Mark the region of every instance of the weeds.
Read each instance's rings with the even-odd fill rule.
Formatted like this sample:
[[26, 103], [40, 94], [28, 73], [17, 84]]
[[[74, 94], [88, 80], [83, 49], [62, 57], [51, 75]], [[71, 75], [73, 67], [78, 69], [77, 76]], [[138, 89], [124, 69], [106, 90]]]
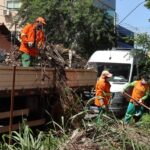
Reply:
[[10, 145], [6, 142], [8, 140], [9, 136], [7, 135], [3, 135], [2, 140], [3, 138], [3, 143], [4, 144], [0, 143], [0, 150], [54, 150], [58, 149], [61, 143], [65, 141], [64, 140], [66, 137], [61, 126], [55, 123], [54, 124], [61, 128], [62, 131], [60, 135], [62, 136], [55, 135], [57, 133], [52, 130], [48, 131], [50, 132], [45, 133], [41, 131], [37, 134], [39, 135], [35, 135], [33, 132], [25, 122], [24, 121], [20, 128], [19, 132], [15, 131], [12, 132], [12, 139], [13, 143], [14, 144]]
[[148, 114], [144, 114], [141, 119], [141, 123], [140, 121], [142, 127], [145, 128], [145, 129], [150, 131], [150, 114], [146, 113]]
[[[50, 131], [44, 132], [40, 131], [36, 136], [31, 129], [24, 122], [21, 126], [19, 132], [14, 131], [12, 134], [13, 145], [9, 145], [6, 141], [8, 137], [5, 135], [3, 135], [3, 143], [4, 144], [0, 143], [0, 150], [82, 150], [80, 149], [87, 150], [105, 150], [103, 149], [110, 150], [148, 150], [150, 146], [149, 134], [144, 132], [142, 127], [149, 129], [149, 121], [150, 115], [146, 114], [142, 117], [141, 124], [141, 128], [135, 128], [132, 126], [125, 126], [118, 121], [111, 113], [109, 116], [105, 113], [101, 113], [103, 114], [98, 114], [97, 118], [88, 120], [85, 120], [84, 117], [80, 120], [81, 124], [80, 128], [73, 130], [67, 126], [65, 122], [63, 116], [61, 124], [56, 123], [52, 120], [49, 124], [53, 124], [53, 129], [48, 130]], [[90, 113], [88, 111], [84, 111], [71, 117], [70, 121], [75, 119], [81, 115]], [[96, 120], [99, 119], [99, 122]]]

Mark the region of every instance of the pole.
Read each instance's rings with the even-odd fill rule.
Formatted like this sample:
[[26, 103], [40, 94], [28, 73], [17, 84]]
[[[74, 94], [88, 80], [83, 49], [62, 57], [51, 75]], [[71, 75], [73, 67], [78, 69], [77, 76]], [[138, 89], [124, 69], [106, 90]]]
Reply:
[[150, 108], [144, 104], [139, 102], [138, 101], [138, 100], [132, 98], [129, 94], [125, 92], [123, 93], [130, 98], [131, 98], [135, 101], [133, 102], [135, 102], [140, 105], [144, 107], [150, 111]]
[[12, 142], [12, 131], [13, 117], [14, 101], [14, 96], [15, 82], [16, 69], [16, 65], [14, 65], [13, 68], [12, 84], [11, 97], [10, 111], [10, 115], [9, 126], [9, 144], [13, 143]]
[[[9, 128], [9, 144], [12, 144], [12, 130], [13, 118], [14, 104], [14, 98], [15, 84], [16, 71], [16, 67], [15, 60], [14, 58], [13, 62], [14, 60], [13, 64], [12, 68], [13, 66], [12, 70], [13, 68], [12, 72], [13, 71], [12, 79], [12, 83], [11, 96], [10, 109], [10, 113]], [[16, 32], [16, 21], [15, 23], [15, 32], [13, 44], [15, 44]]]

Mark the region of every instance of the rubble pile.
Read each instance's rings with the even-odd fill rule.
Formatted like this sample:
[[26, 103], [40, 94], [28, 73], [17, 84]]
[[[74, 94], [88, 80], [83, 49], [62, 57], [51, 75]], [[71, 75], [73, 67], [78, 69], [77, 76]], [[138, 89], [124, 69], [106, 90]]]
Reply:
[[[55, 64], [59, 63], [59, 65], [63, 65], [66, 68], [84, 68], [84, 67], [86, 64], [87, 60], [84, 59], [73, 50], [64, 48], [65, 47], [61, 44], [55, 44], [57, 45], [52, 44], [48, 44], [44, 49], [39, 50], [39, 55], [36, 59], [34, 66], [39, 66], [43, 65], [49, 67], [55, 67]], [[21, 66], [21, 52], [19, 51], [19, 47], [15, 46], [14, 46], [12, 50], [10, 50], [10, 52], [5, 54], [5, 58], [2, 62], [3, 65], [6, 65], [11, 66], [14, 62], [16, 65], [17, 66]]]
[[[48, 66], [52, 65], [55, 69], [56, 84], [56, 88], [59, 94], [60, 100], [60, 104], [63, 109], [63, 112], [66, 119], [70, 118], [73, 115], [81, 111], [82, 110], [82, 106], [78, 96], [74, 90], [69, 87], [68, 88], [67, 81], [66, 73], [64, 69], [64, 68], [83, 68], [85, 64], [85, 62], [79, 55], [75, 55], [75, 53], [73, 57], [74, 57], [73, 62], [69, 63], [68, 54], [70, 50], [68, 49], [63, 49], [65, 48], [61, 45], [48, 45], [45, 52], [46, 56], [49, 60], [48, 62], [47, 59], [43, 58], [45, 57], [43, 53], [42, 55], [43, 59], [42, 58], [43, 62], [45, 60], [44, 64], [48, 65]], [[78, 64], [78, 67], [77, 66], [76, 64]], [[71, 67], [72, 65], [74, 67]], [[70, 65], [71, 63], [71, 66]]]
[[19, 51], [19, 47], [18, 46], [14, 46], [12, 49], [11, 48], [9, 52], [4, 52], [0, 54], [0, 57], [4, 58], [2, 59], [1, 60], [1, 65], [6, 66], [12, 66], [14, 64], [17, 66], [21, 66], [21, 60], [20, 62], [21, 52]]
[[[57, 96], [59, 100], [59, 103], [63, 110], [64, 115], [66, 118], [66, 119], [77, 113], [81, 110], [82, 110], [82, 107], [80, 102], [78, 96], [74, 90], [67, 86], [67, 79], [65, 69], [72, 68], [81, 68], [83, 69], [86, 64], [86, 60], [81, 57], [77, 54], [73, 50], [64, 48], [64, 46], [60, 44], [47, 44], [44, 49], [39, 49], [39, 56], [34, 60], [34, 64], [32, 64], [34, 68], [36, 67], [40, 67], [44, 75], [45, 75], [44, 72], [45, 68], [54, 68], [55, 70], [55, 79], [56, 77], [55, 87], [57, 92]], [[19, 51], [19, 47], [15, 46], [14, 48], [13, 46], [13, 50], [10, 50], [10, 53], [6, 53], [4, 61], [2, 63], [3, 65], [12, 66], [12, 65], [21, 66], [21, 52]]]
[[43, 56], [43, 52], [44, 52], [47, 57], [48, 60], [55, 59], [58, 63], [62, 63], [65, 67], [74, 68], [84, 68], [85, 64], [86, 64], [87, 60], [86, 60], [79, 55], [77, 54], [76, 53], [74, 50], [63, 48], [65, 47], [61, 44], [59, 44], [55, 45], [51, 44], [47, 46], [45, 50], [45, 51], [41, 52], [41, 57]]
[[61, 146], [60, 150], [101, 150], [120, 149], [118, 150], [125, 149], [129, 149], [129, 150], [141, 148], [142, 149], [149, 149], [150, 145], [149, 134], [149, 132], [142, 130], [138, 130], [140, 129], [132, 126], [127, 126], [118, 122], [115, 118], [111, 118], [104, 114], [101, 116], [98, 115], [100, 122], [94, 121], [95, 120], [87, 121], [89, 122], [84, 121], [84, 126], [83, 128], [81, 127], [73, 131], [69, 137], [69, 139]]
[[71, 136], [67, 142], [66, 140], [66, 143], [59, 149], [62, 150], [99, 150], [99, 145], [93, 142], [92, 139], [91, 139], [85, 135], [87, 134], [85, 130], [79, 131], [79, 129], [75, 129], [77, 130], [74, 130]]

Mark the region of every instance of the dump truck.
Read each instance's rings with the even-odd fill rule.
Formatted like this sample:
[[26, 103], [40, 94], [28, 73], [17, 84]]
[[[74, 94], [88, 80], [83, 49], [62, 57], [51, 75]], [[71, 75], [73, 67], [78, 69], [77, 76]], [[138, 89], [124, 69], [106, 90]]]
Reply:
[[[23, 118], [27, 118], [27, 124], [32, 127], [42, 125], [46, 123], [45, 114], [46, 109], [44, 106], [45, 101], [48, 101], [52, 109], [55, 102], [57, 96], [56, 93], [56, 70], [53, 68], [28, 67], [28, 68], [19, 67], [15, 67], [7, 66], [0, 66], [0, 133], [9, 132], [9, 126], [10, 117], [11, 113], [13, 118], [12, 126], [12, 130], [17, 130]], [[88, 89], [94, 86], [96, 81], [97, 72], [93, 70], [81, 69], [65, 69], [66, 77], [66, 83], [68, 87], [73, 88]], [[12, 114], [10, 107], [11, 103], [11, 99], [13, 99], [13, 112]]]

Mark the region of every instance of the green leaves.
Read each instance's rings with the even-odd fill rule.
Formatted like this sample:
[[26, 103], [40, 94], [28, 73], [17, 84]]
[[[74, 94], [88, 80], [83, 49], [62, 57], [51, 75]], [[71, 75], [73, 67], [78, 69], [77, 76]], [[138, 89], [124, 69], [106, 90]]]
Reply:
[[[101, 10], [93, 6], [93, 1], [91, 0], [85, 0], [87, 1], [79, 0], [32, 0], [28, 3], [27, 1], [22, 0], [22, 6], [19, 12], [19, 15], [24, 18], [23, 23], [28, 22], [32, 22], [38, 16], [42, 16], [46, 18], [47, 22], [46, 31], [46, 35], [48, 35], [48, 39], [46, 39], [50, 42], [56, 43], [60, 43], [64, 44], [64, 46], [69, 48], [74, 47], [76, 51], [82, 54], [86, 57], [89, 57], [95, 50], [99, 49], [110, 48], [114, 45], [114, 41], [113, 20], [108, 14]], [[77, 46], [72, 46], [75, 45]]]
[[134, 41], [135, 47], [135, 48], [131, 53], [131, 54], [134, 58], [137, 66], [137, 70], [138, 69], [140, 74], [143, 73], [145, 73], [150, 74], [150, 67], [149, 69], [150, 63], [150, 59], [149, 55], [150, 47], [150, 36], [146, 33], [143, 33], [135, 35], [134, 39], [127, 39], [130, 40]]
[[[62, 138], [54, 137], [52, 132], [46, 133], [40, 131], [37, 136], [35, 135], [29, 127], [29, 126], [24, 123], [23, 123], [19, 132], [15, 131], [13, 131], [12, 135], [12, 139], [14, 144], [11, 145], [7, 144], [6, 139], [5, 141], [6, 136], [8, 139], [8, 136], [6, 135], [3, 135], [3, 142], [5, 143], [0, 143], [0, 149], [4, 150], [45, 150], [52, 149], [50, 150], [57, 149], [60, 145], [62, 143], [63, 143], [65, 138], [66, 138], [64, 133], [62, 133]], [[5, 139], [4, 137], [5, 136]]]
[[141, 48], [142, 49], [147, 52], [148, 51], [150, 50], [150, 35], [149, 35], [146, 33], [140, 33], [142, 34], [137, 34], [135, 37], [135, 44], [136, 46]]
[[145, 6], [149, 9], [150, 9], [150, 0], [146, 0], [146, 2]]

